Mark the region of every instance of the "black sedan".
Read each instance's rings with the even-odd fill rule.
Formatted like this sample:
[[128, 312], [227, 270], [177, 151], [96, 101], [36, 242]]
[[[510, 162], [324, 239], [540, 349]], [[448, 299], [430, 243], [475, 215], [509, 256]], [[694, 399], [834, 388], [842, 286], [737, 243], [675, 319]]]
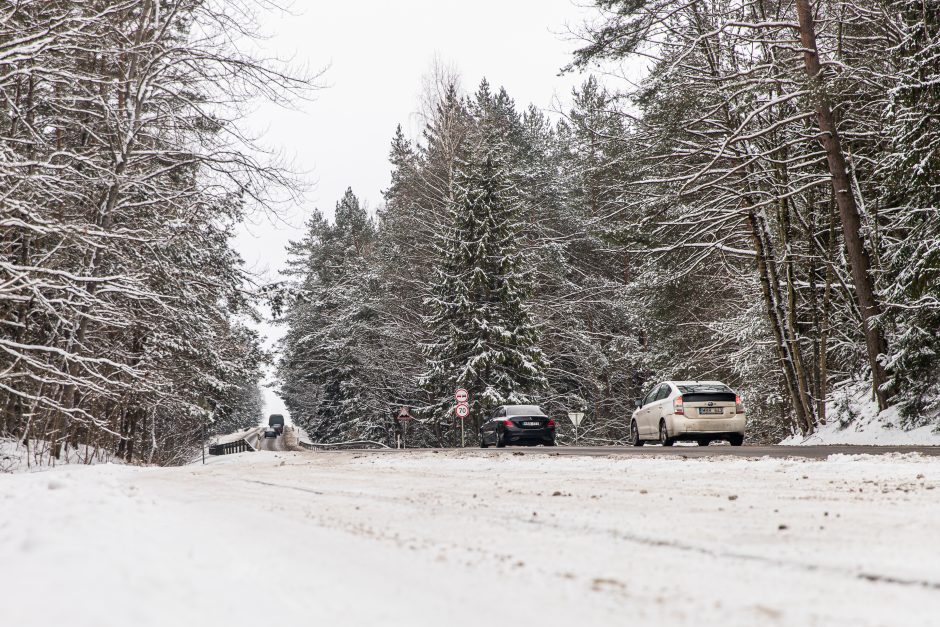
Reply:
[[505, 405], [497, 408], [489, 419], [482, 426], [480, 432], [480, 448], [486, 448], [491, 445], [498, 447], [503, 447], [507, 445], [535, 445], [542, 444], [548, 446], [555, 446], [555, 422], [544, 413], [537, 405]]
[[267, 438], [276, 438], [278, 434], [277, 433], [273, 428], [267, 428], [264, 432], [264, 437]]

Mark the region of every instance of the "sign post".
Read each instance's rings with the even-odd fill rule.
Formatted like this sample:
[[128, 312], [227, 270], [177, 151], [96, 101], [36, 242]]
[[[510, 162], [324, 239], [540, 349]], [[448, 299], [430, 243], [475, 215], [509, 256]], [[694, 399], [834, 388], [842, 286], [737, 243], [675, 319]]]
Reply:
[[466, 403], [458, 403], [455, 409], [456, 415], [460, 418], [461, 430], [461, 447], [465, 447], [464, 426], [465, 418], [469, 415], [470, 411], [469, 405]]
[[569, 412], [568, 416], [572, 423], [574, 427], [575, 431], [575, 445], [579, 444], [578, 443], [578, 429], [581, 422], [583, 420], [584, 414], [583, 412]]
[[397, 417], [402, 429], [401, 444], [402, 449], [406, 449], [406, 437], [407, 423], [413, 418], [410, 414], [408, 406], [402, 406]]
[[468, 402], [469, 400], [469, 395], [466, 389], [462, 388], [458, 388], [455, 392], [454, 398], [457, 403], [455, 410], [456, 415], [460, 419], [461, 429], [461, 448], [465, 447], [464, 423], [465, 419], [469, 416], [470, 410]]

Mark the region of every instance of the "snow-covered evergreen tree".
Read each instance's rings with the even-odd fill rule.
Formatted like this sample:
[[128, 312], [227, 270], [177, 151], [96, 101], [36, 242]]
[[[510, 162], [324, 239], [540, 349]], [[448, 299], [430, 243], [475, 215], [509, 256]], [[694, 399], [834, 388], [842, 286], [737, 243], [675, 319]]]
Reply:
[[382, 363], [373, 358], [381, 342], [378, 333], [378, 319], [372, 299], [372, 259], [376, 237], [375, 224], [349, 188], [335, 208], [335, 224], [329, 224], [318, 211], [308, 220], [306, 238], [291, 245], [288, 275], [292, 277], [295, 302], [285, 316], [287, 331], [283, 340], [279, 371], [282, 397], [293, 418], [317, 441], [337, 441], [366, 438], [385, 438], [388, 424], [386, 407], [373, 396], [381, 387]]
[[892, 386], [898, 393], [897, 401], [903, 420], [910, 426], [929, 424], [940, 416], [940, 18], [936, 11], [925, 11], [922, 3], [909, 0], [897, 0], [891, 3], [894, 21], [892, 32], [899, 38], [892, 51], [898, 70], [894, 87], [890, 92], [886, 134], [889, 139], [889, 149], [882, 165], [884, 212], [890, 216], [892, 227], [885, 251], [889, 316], [897, 326], [897, 335], [888, 358], [889, 371], [893, 374]]
[[509, 170], [506, 118], [501, 115], [501, 100], [492, 98], [485, 81], [477, 95], [474, 110], [477, 123], [468, 157], [461, 163], [456, 176], [456, 196], [450, 207], [451, 226], [441, 243], [441, 260], [428, 323], [433, 338], [426, 348], [428, 370], [423, 380], [432, 400], [431, 410], [437, 423], [446, 422], [455, 388], [466, 388], [470, 394], [471, 408], [470, 424], [478, 428], [485, 413], [502, 403], [529, 403], [545, 385], [545, 358], [538, 345], [540, 333], [532, 318], [527, 301], [532, 289], [532, 275], [522, 247], [518, 221], [520, 200]]

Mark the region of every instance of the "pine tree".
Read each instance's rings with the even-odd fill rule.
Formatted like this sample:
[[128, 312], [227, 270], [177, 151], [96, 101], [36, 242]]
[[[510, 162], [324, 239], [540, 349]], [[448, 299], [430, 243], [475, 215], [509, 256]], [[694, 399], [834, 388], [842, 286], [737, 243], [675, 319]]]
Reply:
[[897, 404], [903, 421], [910, 427], [933, 423], [940, 414], [940, 121], [940, 19], [935, 12], [926, 12], [922, 3], [909, 0], [898, 0], [892, 3], [899, 41], [892, 51], [897, 58], [897, 82], [890, 94], [887, 135], [890, 139], [890, 149], [882, 166], [885, 213], [891, 216], [893, 229], [885, 254], [890, 316], [899, 330], [886, 364], [894, 379], [890, 386], [898, 392]]
[[478, 428], [485, 413], [499, 405], [531, 402], [534, 394], [545, 388], [545, 358], [538, 345], [540, 333], [532, 318], [527, 301], [532, 288], [532, 277], [520, 244], [518, 220], [519, 202], [508, 171], [504, 118], [500, 119], [484, 82], [476, 101], [477, 129], [470, 155], [461, 165], [456, 178], [457, 194], [449, 212], [453, 226], [441, 244], [442, 257], [434, 295], [429, 302], [431, 312], [429, 324], [436, 339], [426, 346], [428, 370], [422, 382], [433, 400], [429, 409], [439, 424], [447, 418], [454, 389], [462, 387], [470, 393], [472, 426]]
[[318, 211], [309, 219], [306, 239], [291, 245], [289, 275], [292, 279], [296, 299], [285, 318], [288, 329], [283, 341], [279, 372], [282, 383], [281, 392], [292, 416], [317, 441], [332, 441], [384, 437], [385, 407], [371, 395], [378, 389], [382, 364], [374, 356], [374, 350], [381, 345], [371, 287], [371, 265], [376, 235], [375, 224], [349, 188], [335, 207], [335, 225], [329, 224]]

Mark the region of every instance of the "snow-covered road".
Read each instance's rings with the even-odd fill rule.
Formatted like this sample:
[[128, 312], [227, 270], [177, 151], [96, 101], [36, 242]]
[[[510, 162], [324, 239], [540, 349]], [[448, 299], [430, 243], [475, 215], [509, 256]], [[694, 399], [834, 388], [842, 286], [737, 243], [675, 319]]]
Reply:
[[518, 456], [444, 452], [395, 455], [354, 452], [259, 452], [215, 458], [207, 465], [168, 469], [141, 469], [116, 466], [66, 467], [48, 472], [0, 476], [0, 598], [5, 626], [201, 625], [696, 625], [936, 626], [940, 608], [940, 460], [912, 455], [833, 457], [826, 461], [790, 460], [556, 457], [519, 452]]

